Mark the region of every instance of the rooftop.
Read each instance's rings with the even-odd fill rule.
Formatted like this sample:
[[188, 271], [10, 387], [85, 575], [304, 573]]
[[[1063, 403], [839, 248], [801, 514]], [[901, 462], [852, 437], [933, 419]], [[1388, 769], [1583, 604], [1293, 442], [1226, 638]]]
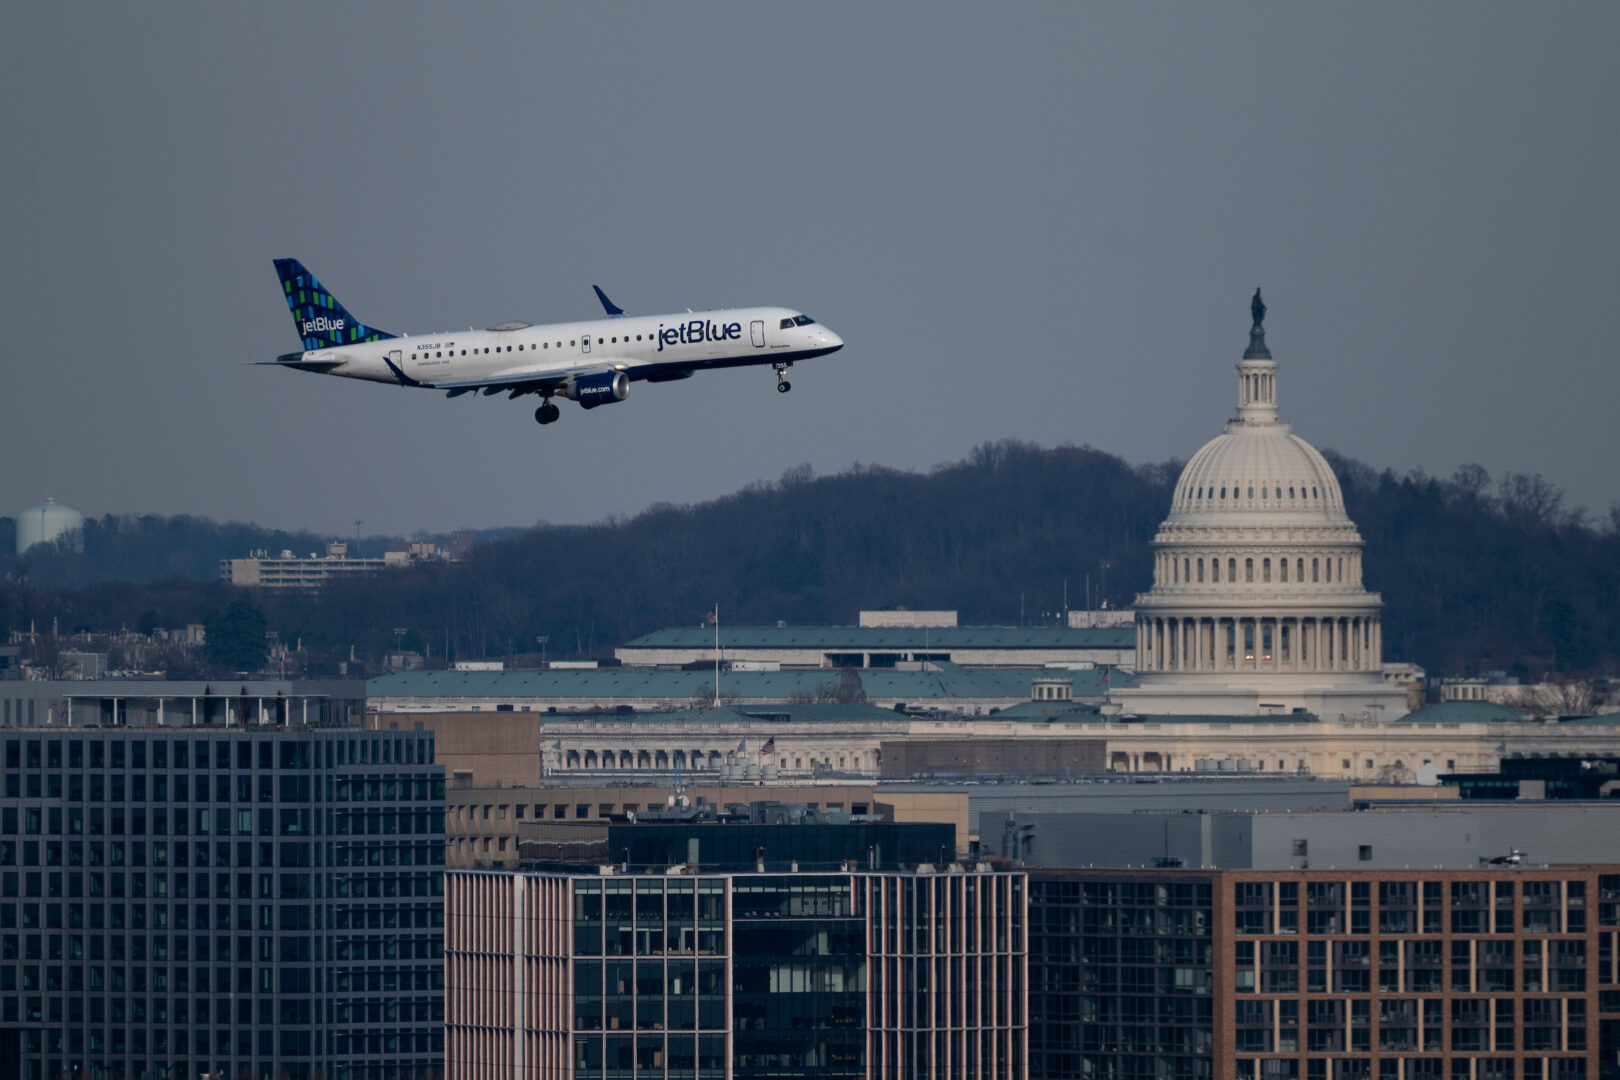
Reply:
[[[1135, 684], [1132, 676], [1114, 669], [1100, 669], [1058, 673], [1045, 669], [977, 669], [944, 664], [936, 670], [856, 669], [822, 669], [722, 672], [720, 686], [722, 697], [785, 700], [837, 689], [846, 672], [857, 674], [868, 698], [921, 702], [950, 699], [1028, 699], [1033, 677], [1072, 676], [1076, 695], [1100, 695], [1106, 688]], [[417, 671], [394, 673], [369, 680], [367, 693], [371, 699], [408, 698], [512, 699], [545, 698], [699, 699], [713, 695], [715, 684], [713, 671], [633, 667], [505, 672], [469, 671]]]
[[[852, 650], [1002, 649], [1134, 649], [1135, 633], [1133, 626], [1094, 628], [1045, 627], [1031, 628], [983, 626], [916, 627], [798, 626], [723, 626], [718, 630], [721, 649], [848, 649]], [[713, 627], [669, 627], [626, 642], [622, 648], [713, 649], [716, 635]]]
[[1522, 714], [1506, 706], [1486, 701], [1448, 701], [1422, 707], [1400, 718], [1397, 723], [1484, 723], [1525, 720]]

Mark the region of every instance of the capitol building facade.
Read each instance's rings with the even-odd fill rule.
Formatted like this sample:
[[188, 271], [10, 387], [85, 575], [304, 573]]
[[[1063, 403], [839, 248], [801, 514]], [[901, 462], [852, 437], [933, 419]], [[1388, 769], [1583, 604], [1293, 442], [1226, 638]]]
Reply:
[[1154, 585], [1136, 598], [1136, 668], [1140, 686], [1111, 695], [1125, 711], [1153, 715], [1255, 715], [1309, 712], [1325, 720], [1391, 720], [1406, 714], [1406, 691], [1383, 677], [1380, 597], [1362, 586], [1361, 537], [1346, 513], [1339, 484], [1324, 457], [1277, 416], [1277, 366], [1264, 342], [1263, 307], [1256, 292], [1250, 345], [1238, 366], [1238, 414], [1189, 460], [1175, 487], [1170, 512], [1155, 538]]

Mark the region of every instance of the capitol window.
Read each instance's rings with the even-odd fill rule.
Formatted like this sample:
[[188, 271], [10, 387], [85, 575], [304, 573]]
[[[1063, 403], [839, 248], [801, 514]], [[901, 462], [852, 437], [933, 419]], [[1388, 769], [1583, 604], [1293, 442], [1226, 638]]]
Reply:
[[1245, 563], [1245, 583], [1253, 583], [1254, 579], [1254, 560], [1251, 558], [1246, 558]]
[[1289, 564], [1287, 559], [1284, 558], [1279, 561], [1280, 581], [1284, 583], [1288, 582]]
[[1264, 558], [1262, 565], [1262, 581], [1269, 583], [1271, 580], [1271, 558]]

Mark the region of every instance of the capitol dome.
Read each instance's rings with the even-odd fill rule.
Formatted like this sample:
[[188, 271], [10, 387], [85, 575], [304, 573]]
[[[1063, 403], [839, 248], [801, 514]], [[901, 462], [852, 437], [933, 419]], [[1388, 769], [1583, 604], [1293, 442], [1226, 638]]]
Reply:
[[1277, 367], [1264, 341], [1264, 307], [1257, 291], [1249, 347], [1238, 365], [1238, 414], [1189, 460], [1176, 484], [1169, 513], [1155, 537], [1154, 585], [1136, 599], [1138, 689], [1124, 693], [1130, 706], [1144, 713], [1246, 714], [1301, 710], [1321, 716], [1392, 719], [1405, 713], [1403, 693], [1382, 680], [1381, 598], [1362, 587], [1362, 538], [1345, 511], [1341, 487], [1324, 457], [1277, 416]]
[[1248, 426], [1234, 420], [1227, 432], [1210, 441], [1189, 460], [1175, 489], [1171, 509], [1171, 521], [1192, 515], [1231, 514], [1235, 523], [1254, 519], [1254, 515], [1329, 518], [1346, 522], [1341, 489], [1329, 465], [1314, 447], [1289, 431], [1288, 425]]

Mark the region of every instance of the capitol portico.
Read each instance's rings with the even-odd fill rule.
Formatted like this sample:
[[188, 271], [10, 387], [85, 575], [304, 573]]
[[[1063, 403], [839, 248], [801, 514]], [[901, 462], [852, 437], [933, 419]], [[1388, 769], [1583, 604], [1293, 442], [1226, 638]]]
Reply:
[[1151, 715], [1251, 715], [1304, 710], [1327, 720], [1394, 720], [1406, 712], [1406, 692], [1382, 677], [1380, 597], [1361, 585], [1361, 537], [1346, 513], [1338, 481], [1322, 455], [1277, 417], [1277, 367], [1264, 340], [1264, 305], [1256, 291], [1249, 348], [1238, 365], [1238, 414], [1188, 462], [1175, 487], [1170, 512], [1155, 538], [1154, 586], [1136, 599], [1136, 665], [1140, 686], [1109, 695], [1126, 711]]

